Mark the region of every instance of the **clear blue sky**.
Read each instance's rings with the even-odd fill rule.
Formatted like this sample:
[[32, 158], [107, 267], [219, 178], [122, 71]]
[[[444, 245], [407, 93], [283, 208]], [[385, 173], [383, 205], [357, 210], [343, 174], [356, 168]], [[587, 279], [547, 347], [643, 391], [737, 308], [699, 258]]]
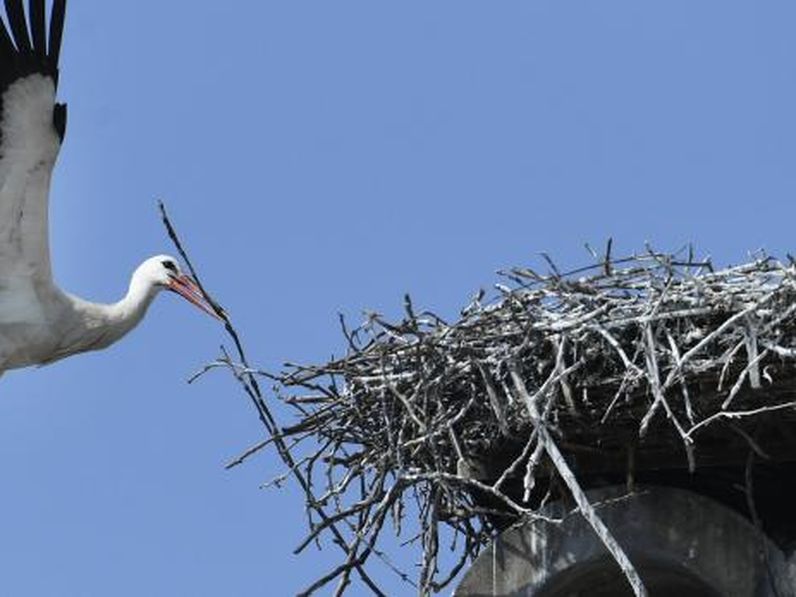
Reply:
[[[55, 272], [62, 286], [93, 300], [114, 300], [124, 292], [131, 271], [143, 257], [171, 249], [158, 218], [154, 199], [164, 198], [205, 279], [242, 330], [254, 363], [275, 370], [284, 361], [318, 361], [344, 350], [335, 315], [341, 310], [356, 321], [365, 307], [396, 315], [407, 290], [419, 305], [452, 318], [475, 290], [492, 285], [499, 267], [538, 262], [537, 253], [546, 250], [566, 266], [585, 261], [584, 241], [599, 245], [613, 235], [618, 252], [642, 248], [644, 240], [663, 250], [693, 242], [720, 264], [742, 261], [750, 250], [793, 251], [796, 214], [796, 5], [791, 2], [680, 1], [656, 2], [261, 2], [71, 1], [68, 10], [59, 95], [69, 103], [69, 123], [52, 194], [52, 231]], [[11, 372], [0, 379], [0, 596], [255, 596], [292, 594], [330, 566], [335, 547], [296, 558], [290, 553], [306, 531], [298, 493], [257, 488], [280, 470], [272, 453], [228, 473], [221, 464], [262, 436], [249, 404], [226, 375], [214, 375], [191, 387], [185, 378], [217, 354], [223, 330], [170, 294], [158, 300], [139, 329], [111, 350], [70, 359], [46, 368]], [[412, 593], [387, 574], [382, 576], [393, 594]]]

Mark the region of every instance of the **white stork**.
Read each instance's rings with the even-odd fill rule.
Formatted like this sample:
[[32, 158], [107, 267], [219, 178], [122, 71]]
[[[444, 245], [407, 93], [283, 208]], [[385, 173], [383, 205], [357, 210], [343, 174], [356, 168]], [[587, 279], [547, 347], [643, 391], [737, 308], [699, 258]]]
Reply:
[[51, 175], [66, 128], [66, 106], [55, 102], [58, 73], [58, 62], [67, 0], [53, 0], [48, 34], [45, 0], [29, 0], [27, 15], [22, 0], [4, 0], [8, 27], [0, 20], [0, 374], [7, 369], [49, 363], [76, 353], [104, 348], [118, 340], [139, 323], [155, 296], [163, 289], [175, 291], [210, 314], [214, 313], [191, 278], [182, 273], [175, 258], [163, 254], [146, 260], [133, 273], [126, 296], [114, 304], [99, 304], [86, 301], [59, 289], [52, 279], [48, 239], [48, 195]]

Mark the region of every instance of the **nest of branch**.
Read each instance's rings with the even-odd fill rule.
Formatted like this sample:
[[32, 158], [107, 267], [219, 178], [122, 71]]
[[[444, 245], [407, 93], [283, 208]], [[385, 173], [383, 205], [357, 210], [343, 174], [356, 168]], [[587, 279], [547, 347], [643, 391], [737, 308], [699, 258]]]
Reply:
[[[348, 346], [346, 357], [316, 366], [293, 366], [276, 377], [280, 398], [297, 410], [299, 422], [279, 432], [312, 489], [308, 494], [312, 512], [308, 542], [345, 528], [344, 562], [310, 588], [309, 592], [336, 578], [340, 593], [370, 556], [385, 557], [379, 548], [387, 521], [401, 534], [405, 515], [420, 521], [406, 541], [418, 544], [422, 555], [415, 583], [422, 594], [441, 589], [494, 535], [496, 527], [540, 517], [549, 497], [572, 497], [632, 581], [635, 572], [585, 499], [580, 481], [601, 463], [695, 467], [705, 462], [736, 458], [732, 448], [764, 451], [750, 424], [766, 420], [776, 429], [796, 417], [796, 299], [796, 266], [767, 257], [716, 272], [708, 261], [651, 252], [623, 259], [611, 259], [609, 252], [590, 267], [563, 274], [548, 260], [550, 272], [543, 275], [524, 267], [505, 272], [492, 301], [476, 295], [454, 323], [427, 312], [416, 312], [407, 296], [403, 320], [391, 323], [374, 313], [356, 330], [343, 329]], [[442, 541], [453, 541], [455, 558], [438, 559]]]

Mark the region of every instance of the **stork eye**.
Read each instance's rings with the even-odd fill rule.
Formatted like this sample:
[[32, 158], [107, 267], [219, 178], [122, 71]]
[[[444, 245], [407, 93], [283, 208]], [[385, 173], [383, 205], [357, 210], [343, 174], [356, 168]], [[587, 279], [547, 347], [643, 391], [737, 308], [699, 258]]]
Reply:
[[163, 266], [163, 267], [172, 272], [177, 273], [177, 269], [175, 263], [171, 261], [163, 261], [161, 262]]

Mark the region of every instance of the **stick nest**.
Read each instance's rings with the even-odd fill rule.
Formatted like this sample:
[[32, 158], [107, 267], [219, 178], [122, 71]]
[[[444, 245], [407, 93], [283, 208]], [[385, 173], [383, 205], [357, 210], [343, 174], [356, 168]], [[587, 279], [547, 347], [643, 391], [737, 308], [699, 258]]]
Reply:
[[[420, 546], [419, 574], [400, 574], [423, 594], [442, 589], [502, 526], [542, 517], [544, 503], [552, 497], [571, 497], [586, 517], [593, 514], [580, 486], [589, 472], [580, 455], [633, 454], [678, 461], [681, 468], [698, 466], [701, 456], [717, 456], [711, 438], [742, 437], [751, 448], [761, 451], [747, 424], [767, 418], [785, 422], [796, 416], [793, 380], [796, 339], [796, 266], [767, 257], [719, 271], [689, 255], [669, 255], [650, 251], [624, 259], [611, 259], [609, 250], [593, 266], [562, 274], [549, 259], [545, 275], [523, 267], [504, 272], [494, 299], [476, 295], [453, 323], [426, 311], [418, 313], [407, 296], [403, 320], [391, 323], [372, 313], [360, 327], [349, 330], [341, 318], [348, 349], [346, 357], [316, 366], [291, 365], [276, 378], [279, 398], [297, 411], [298, 422], [277, 432], [292, 454], [292, 470], [301, 470], [308, 483], [309, 536], [299, 549], [334, 530], [334, 542], [343, 547], [343, 562], [308, 589], [308, 593], [336, 579], [341, 593], [357, 572], [378, 593], [361, 568], [373, 554], [394, 567], [380, 547], [388, 521], [403, 539]], [[596, 518], [590, 521], [633, 583], [631, 565], [622, 562], [623, 553]], [[410, 535], [402, 527], [407, 516], [414, 523]], [[453, 556], [438, 557], [451, 541]]]

